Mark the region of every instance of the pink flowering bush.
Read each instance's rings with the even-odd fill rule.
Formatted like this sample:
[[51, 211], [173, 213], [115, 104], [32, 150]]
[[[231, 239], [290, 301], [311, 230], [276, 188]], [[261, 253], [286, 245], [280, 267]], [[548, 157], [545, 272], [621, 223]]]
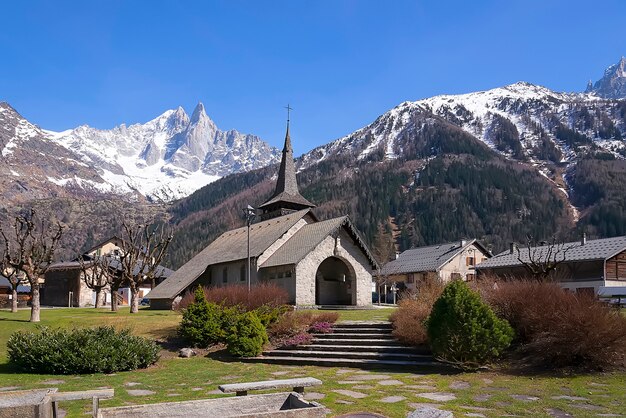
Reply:
[[294, 336], [287, 339], [283, 341], [282, 346], [285, 347], [293, 347], [303, 345], [307, 345], [311, 344], [312, 340], [312, 335], [307, 333], [299, 333]]
[[322, 322], [316, 322], [311, 325], [308, 332], [324, 334], [328, 333], [332, 333], [333, 329], [333, 324], [329, 322], [324, 321]]

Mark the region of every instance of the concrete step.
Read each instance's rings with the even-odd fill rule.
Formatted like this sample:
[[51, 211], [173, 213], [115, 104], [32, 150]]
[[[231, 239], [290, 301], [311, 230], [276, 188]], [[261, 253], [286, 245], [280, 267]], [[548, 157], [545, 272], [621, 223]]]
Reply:
[[334, 326], [333, 329], [333, 333], [348, 334], [355, 334], [353, 333], [362, 334], [385, 334], [390, 335], [394, 331], [390, 328], [383, 328], [365, 327], [361, 328], [353, 327], [346, 327]]
[[347, 338], [335, 338], [331, 339], [323, 338], [319, 338], [315, 336], [312, 341], [314, 344], [325, 345], [348, 345], [371, 346], [401, 346], [402, 344], [398, 341], [393, 339], [369, 338], [365, 339]]
[[323, 334], [325, 333], [314, 334], [314, 338], [327, 339], [391, 339], [395, 339], [392, 334], [388, 333], [368, 333], [364, 334], [360, 333], [344, 333], [334, 332]]
[[411, 369], [422, 370], [430, 372], [437, 371], [450, 371], [449, 367], [441, 363], [434, 361], [397, 360], [375, 359], [361, 359], [343, 358], [339, 357], [335, 358], [318, 358], [302, 357], [280, 356], [264, 356], [244, 359], [242, 361], [292, 365], [312, 365], [328, 367], [347, 367], [370, 368], [389, 368], [396, 367], [404, 369]]
[[369, 346], [365, 347], [360, 345], [331, 345], [311, 344], [309, 345], [304, 345], [296, 347], [286, 348], [281, 348], [281, 350], [295, 350], [318, 351], [324, 351], [333, 352], [340, 351], [345, 352], [349, 351], [362, 352], [366, 349], [368, 352], [385, 353], [403, 353], [416, 354], [429, 355], [431, 352], [427, 346], [415, 348], [415, 347], [397, 345], [391, 346]]
[[344, 328], [367, 328], [388, 329], [392, 329], [392, 323], [385, 321], [343, 321], [335, 323], [335, 327]]
[[412, 353], [384, 352], [373, 352], [343, 351], [323, 351], [301, 350], [271, 350], [263, 353], [263, 356], [278, 357], [327, 358], [367, 359], [392, 360], [432, 361], [433, 360], [432, 356]]

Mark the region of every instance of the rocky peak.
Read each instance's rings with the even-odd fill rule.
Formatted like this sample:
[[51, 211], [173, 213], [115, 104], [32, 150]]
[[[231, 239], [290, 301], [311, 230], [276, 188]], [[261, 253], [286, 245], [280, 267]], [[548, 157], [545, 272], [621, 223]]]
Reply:
[[617, 99], [626, 98], [626, 57], [621, 57], [619, 62], [608, 67], [605, 71], [603, 77], [594, 84], [592, 89], [587, 88], [587, 92], [592, 92], [603, 98]]

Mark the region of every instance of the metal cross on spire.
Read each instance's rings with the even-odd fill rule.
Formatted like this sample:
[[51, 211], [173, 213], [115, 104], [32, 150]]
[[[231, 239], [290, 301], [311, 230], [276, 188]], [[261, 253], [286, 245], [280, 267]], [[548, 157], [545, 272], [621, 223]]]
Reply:
[[289, 104], [285, 107], [287, 109], [288, 115], [287, 121], [289, 124], [290, 120], [290, 111], [294, 109], [292, 108], [291, 108]]

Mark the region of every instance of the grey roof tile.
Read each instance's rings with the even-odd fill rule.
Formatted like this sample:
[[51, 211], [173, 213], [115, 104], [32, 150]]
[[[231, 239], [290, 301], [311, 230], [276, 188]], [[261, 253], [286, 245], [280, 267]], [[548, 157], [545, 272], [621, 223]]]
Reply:
[[461, 246], [461, 241], [415, 248], [407, 250], [400, 254], [397, 259], [389, 262], [381, 269], [380, 274], [385, 275], [412, 273], [436, 271], [446, 262], [471, 244], [475, 244], [482, 248], [486, 255], [490, 253], [475, 239], [466, 241], [465, 245]]
[[306, 225], [299, 230], [283, 245], [259, 267], [268, 267], [291, 264], [296, 264], [318, 245], [330, 234], [339, 228], [348, 220], [348, 216], [344, 216]]
[[[198, 278], [206, 269], [210, 265], [240, 260], [247, 258], [247, 227], [244, 226], [224, 233], [203, 250], [182, 266], [169, 277], [150, 292], [150, 299], [173, 299]], [[309, 212], [309, 208], [282, 216], [253, 224], [250, 229], [250, 251], [251, 257], [258, 257], [273, 243], [277, 240]]]
[[[560, 245], [565, 250], [565, 262], [571, 262], [597, 260], [604, 260], [609, 258], [626, 249], [626, 236], [612, 238], [589, 240], [583, 245], [581, 241], [569, 242]], [[507, 250], [477, 265], [475, 269], [480, 269], [521, 266], [523, 264], [518, 259], [518, 252], [516, 251], [512, 254]], [[530, 247], [531, 254], [535, 253], [534, 259], [541, 259], [549, 250], [549, 245]], [[528, 247], [522, 247], [519, 254], [521, 259], [527, 262], [530, 260], [528, 253]], [[563, 252], [562, 250], [558, 258], [560, 259]]]

